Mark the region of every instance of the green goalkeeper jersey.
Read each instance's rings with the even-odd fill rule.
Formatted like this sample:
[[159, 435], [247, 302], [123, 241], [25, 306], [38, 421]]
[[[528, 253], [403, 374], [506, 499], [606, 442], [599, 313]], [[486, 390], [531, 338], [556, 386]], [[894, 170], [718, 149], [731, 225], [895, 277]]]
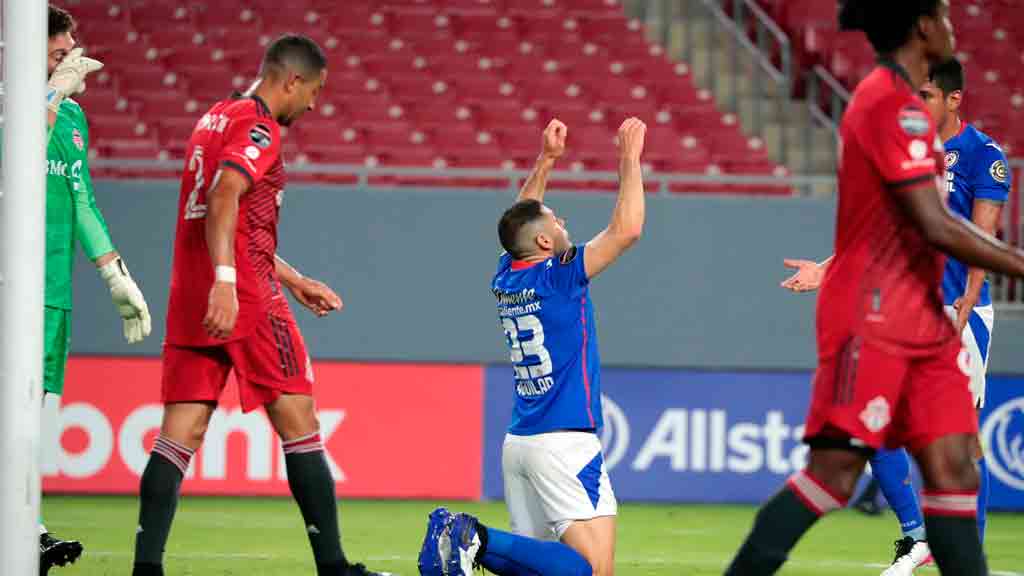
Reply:
[[105, 221], [96, 205], [88, 165], [88, 128], [84, 112], [78, 104], [69, 98], [61, 103], [55, 124], [50, 134], [47, 151], [46, 246], [46, 273], [45, 306], [71, 310], [72, 300], [72, 275], [75, 256], [75, 241], [80, 242], [87, 257], [91, 260], [114, 250]]

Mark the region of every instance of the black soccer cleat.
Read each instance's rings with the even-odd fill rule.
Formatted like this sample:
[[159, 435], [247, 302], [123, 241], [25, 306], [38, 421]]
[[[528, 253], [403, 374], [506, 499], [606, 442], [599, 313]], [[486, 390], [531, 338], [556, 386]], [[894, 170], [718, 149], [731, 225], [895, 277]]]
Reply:
[[48, 573], [49, 568], [53, 566], [63, 566], [73, 563], [79, 558], [83, 551], [84, 547], [79, 541], [67, 541], [56, 538], [50, 533], [44, 533], [40, 535], [40, 574], [44, 576]]

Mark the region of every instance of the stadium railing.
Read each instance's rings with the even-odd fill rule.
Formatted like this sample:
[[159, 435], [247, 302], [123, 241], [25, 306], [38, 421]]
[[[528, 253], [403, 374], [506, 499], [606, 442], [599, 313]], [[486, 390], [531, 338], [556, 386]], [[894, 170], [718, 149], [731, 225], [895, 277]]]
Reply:
[[[792, 78], [792, 51], [789, 38], [753, 0], [690, 0], [686, 5], [687, 10], [700, 13], [683, 15], [663, 7], [655, 12], [662, 16], [651, 23], [660, 29], [659, 35], [664, 38], [670, 38], [672, 25], [680, 24], [686, 28], [685, 41], [682, 47], [682, 56], [685, 61], [693, 62], [698, 48], [695, 28], [702, 22], [708, 22], [710, 40], [724, 42], [725, 62], [720, 62], [718, 53], [713, 47], [708, 50], [708, 64], [701, 79], [711, 92], [721, 95], [719, 88], [724, 71], [728, 82], [725, 100], [719, 98], [719, 103], [730, 112], [740, 113], [741, 79], [749, 78], [752, 103], [749, 131], [767, 140], [766, 110], [769, 106], [775, 108], [775, 118], [785, 119]], [[778, 161], [783, 164], [789, 163], [788, 131], [784, 124], [775, 134], [775, 148], [778, 152]], [[655, 6], [669, 4], [668, 0], [650, 2]], [[777, 55], [779, 63], [773, 62], [773, 55]]]
[[[838, 129], [845, 107], [851, 96], [849, 91], [825, 68], [818, 64], [807, 74], [806, 101], [809, 112], [813, 119], [828, 130], [838, 139]], [[805, 134], [805, 166], [810, 166], [812, 162], [812, 138], [810, 126]], [[832, 167], [836, 166], [837, 162], [836, 156], [838, 148], [832, 146]]]
[[[308, 163], [288, 165], [289, 174], [308, 176], [351, 176], [355, 179], [349, 183], [324, 182], [333, 188], [344, 189], [392, 189], [396, 186], [391, 182], [377, 183], [378, 178], [392, 178], [413, 177], [428, 180], [473, 182], [482, 180], [497, 182], [498, 186], [486, 185], [481, 188], [516, 192], [530, 172], [522, 169], [498, 170], [494, 169], [367, 166], [361, 165]], [[765, 176], [749, 175], [663, 173], [644, 170], [645, 188], [648, 193], [669, 196], [685, 196], [685, 190], [673, 189], [672, 184], [735, 185], [748, 187], [754, 190], [759, 186], [768, 188], [791, 187], [799, 197], [810, 195], [812, 189], [827, 187], [834, 191], [835, 178], [831, 176], [809, 175]], [[144, 178], [150, 175], [181, 173], [183, 160], [116, 159], [96, 158], [90, 161], [91, 168], [96, 169], [127, 171]], [[617, 173], [605, 171], [559, 171], [552, 172], [550, 190], [559, 191], [558, 182], [601, 182], [614, 183], [619, 179]], [[444, 184], [423, 186], [434, 190]], [[417, 187], [402, 184], [402, 190]], [[722, 194], [743, 199], [744, 195]], [[579, 192], [579, 188], [574, 188], [569, 190]], [[775, 195], [784, 198], [793, 196]]]

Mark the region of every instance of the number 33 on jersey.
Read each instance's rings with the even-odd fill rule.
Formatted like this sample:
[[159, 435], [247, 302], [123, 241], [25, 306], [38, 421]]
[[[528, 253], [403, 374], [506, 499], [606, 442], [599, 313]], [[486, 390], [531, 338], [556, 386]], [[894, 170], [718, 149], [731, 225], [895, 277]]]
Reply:
[[599, 358], [593, 308], [583, 262], [584, 246], [571, 248], [564, 256], [533, 263], [517, 261], [507, 254], [501, 255], [491, 288], [496, 298], [499, 318], [510, 353], [515, 399], [513, 419], [508, 431], [517, 435], [530, 435], [559, 430], [594, 430], [601, 427]]

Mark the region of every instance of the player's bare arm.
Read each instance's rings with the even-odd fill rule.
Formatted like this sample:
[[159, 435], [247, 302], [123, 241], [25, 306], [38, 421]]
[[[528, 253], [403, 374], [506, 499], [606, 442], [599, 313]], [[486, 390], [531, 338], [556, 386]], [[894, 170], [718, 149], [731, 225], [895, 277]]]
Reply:
[[239, 200], [249, 187], [249, 182], [239, 170], [221, 168], [217, 173], [207, 199], [208, 210], [205, 225], [205, 234], [211, 261], [215, 269], [215, 281], [210, 292], [207, 312], [202, 323], [212, 337], [224, 339], [229, 336], [236, 322], [239, 308], [236, 289], [234, 249], [236, 228], [239, 208]]
[[781, 287], [788, 289], [795, 292], [805, 292], [815, 290], [819, 288], [826, 272], [834, 257], [834, 254], [820, 263], [808, 260], [796, 259], [784, 259], [784, 267], [798, 270], [794, 274], [781, 283]]
[[934, 183], [929, 181], [894, 191], [893, 196], [905, 211], [929, 243], [949, 255], [970, 266], [1018, 277], [1024, 276], [1024, 253], [1009, 247], [983, 231], [971, 222], [955, 217], [943, 203]]
[[538, 157], [534, 167], [520, 191], [515, 201], [533, 200], [543, 202], [548, 179], [557, 159], [564, 153], [567, 135], [567, 126], [558, 119], [552, 119], [544, 130], [542, 138], [542, 151]]
[[589, 279], [599, 274], [615, 261], [618, 257], [638, 241], [641, 235], [645, 218], [645, 203], [641, 164], [640, 159], [643, 149], [646, 130], [646, 124], [634, 117], [625, 120], [619, 129], [616, 141], [620, 155], [619, 175], [620, 179], [620, 187], [617, 201], [608, 226], [588, 243], [584, 255], [585, 270]]
[[[959, 332], [963, 331], [968, 321], [972, 309], [977, 305], [986, 276], [986, 272], [983, 268], [971, 267], [968, 272], [968, 279], [965, 293], [954, 301], [953, 305], [957, 312], [956, 326]], [[995, 236], [1002, 213], [1003, 203], [982, 199], [978, 199], [973, 202], [972, 219], [973, 224], [988, 235]]]
[[298, 302], [310, 310], [319, 317], [327, 316], [331, 311], [340, 311], [343, 306], [342, 300], [332, 289], [322, 282], [304, 276], [277, 254], [275, 256], [275, 270], [280, 280], [290, 291]]

